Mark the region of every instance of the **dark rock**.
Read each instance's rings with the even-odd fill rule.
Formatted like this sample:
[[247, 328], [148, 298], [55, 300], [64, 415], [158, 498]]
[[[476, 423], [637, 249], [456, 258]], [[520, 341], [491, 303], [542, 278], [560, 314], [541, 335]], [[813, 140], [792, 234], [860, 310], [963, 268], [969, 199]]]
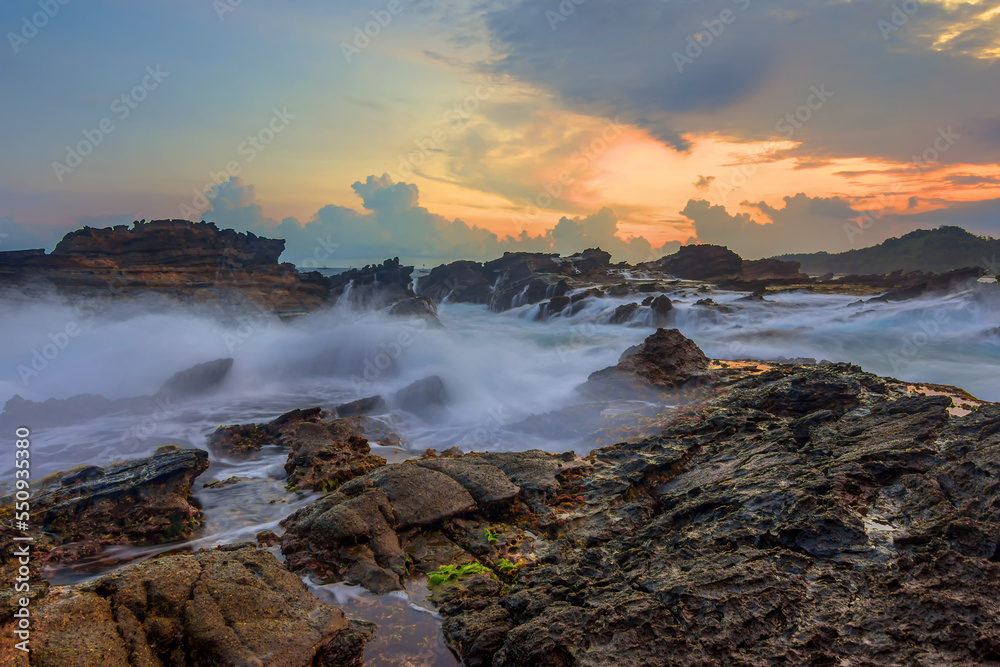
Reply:
[[215, 389], [224, 381], [232, 367], [234, 360], [230, 357], [209, 362], [198, 364], [189, 369], [177, 373], [168, 380], [159, 391], [160, 394], [168, 394], [172, 396], [184, 397], [207, 393]]
[[182, 220], [159, 220], [104, 229], [85, 228], [69, 232], [48, 256], [40, 251], [7, 253], [0, 252], [0, 287], [32, 290], [37, 285], [46, 285], [63, 295], [74, 298], [108, 297], [145, 295], [173, 302], [230, 304], [235, 294], [257, 306], [287, 316], [318, 310], [324, 306], [329, 290], [328, 281], [318, 273], [299, 273], [292, 265], [277, 263], [286, 242], [218, 228], [214, 223], [194, 223]]
[[423, 296], [416, 296], [402, 299], [389, 308], [388, 314], [399, 317], [418, 317], [424, 319], [435, 328], [444, 328], [437, 316], [437, 309], [434, 303], [429, 297]]
[[659, 259], [659, 265], [664, 272], [677, 278], [710, 282], [719, 282], [738, 278], [742, 269], [743, 261], [740, 256], [723, 246], [706, 244], [682, 246], [675, 254]]
[[393, 397], [393, 403], [400, 409], [420, 415], [435, 415], [446, 406], [447, 396], [443, 380], [438, 376], [430, 376], [430, 377], [419, 380], [398, 391]]
[[340, 610], [318, 601], [296, 575], [289, 573], [269, 552], [248, 546], [156, 558], [107, 575], [80, 588], [49, 596], [33, 611], [36, 625], [32, 640], [32, 664], [41, 667], [82, 667], [99, 663], [107, 665], [287, 665], [291, 667], [338, 666], [361, 667], [364, 643], [373, 635], [373, 625], [348, 620]]
[[554, 298], [547, 302], [540, 304], [539, 309], [539, 319], [544, 320], [554, 317], [560, 316], [565, 309], [572, 304], [571, 298], [567, 296], [560, 296]]
[[[414, 267], [400, 266], [399, 257], [385, 260], [381, 265], [367, 265], [363, 268], [350, 270], [329, 278], [330, 290], [330, 299], [342, 305], [349, 305], [356, 308], [375, 309], [389, 306], [412, 299], [416, 296], [411, 287], [411, 275]], [[416, 308], [416, 304], [409, 306], [402, 306], [401, 310]]]
[[[191, 503], [190, 494], [194, 479], [209, 467], [207, 451], [195, 449], [177, 449], [152, 456], [102, 467], [90, 466], [51, 476], [33, 499], [32, 506], [36, 519], [46, 531], [58, 535], [62, 543], [88, 542], [96, 545], [117, 544], [154, 544], [189, 538], [201, 522], [201, 511]], [[62, 548], [58, 559], [72, 560], [72, 549]]]
[[628, 322], [639, 308], [639, 304], [635, 303], [629, 303], [617, 307], [611, 316], [609, 322], [611, 324], [622, 324]]
[[345, 482], [385, 465], [385, 459], [371, 453], [370, 445], [364, 435], [364, 421], [356, 416], [329, 421], [304, 422], [288, 432], [281, 440], [289, 446], [290, 451], [284, 467], [288, 475], [288, 484], [293, 487], [325, 491], [335, 489]]
[[447, 300], [454, 302], [488, 304], [490, 298], [492, 282], [490, 278], [491, 273], [485, 269], [481, 263], [469, 261], [459, 261], [436, 267], [426, 276], [420, 279], [417, 286], [417, 293], [430, 298], [437, 303]]
[[270, 547], [280, 544], [280, 538], [274, 531], [268, 530], [258, 532], [255, 536], [259, 544], [263, 547]]
[[338, 417], [344, 417], [371, 414], [376, 414], [383, 413], [388, 411], [388, 406], [384, 399], [380, 396], [376, 395], [336, 406], [334, 410]]
[[392, 505], [395, 527], [402, 529], [415, 526], [429, 525], [447, 518], [471, 511], [478, 506], [468, 491], [451, 477], [438, 471], [414, 464], [402, 464], [383, 468], [363, 477], [355, 479], [341, 487], [339, 491], [348, 496], [357, 495], [367, 488], [378, 488]]
[[578, 254], [567, 257], [566, 259], [572, 266], [576, 273], [587, 275], [594, 274], [599, 274], [606, 271], [610, 266], [611, 254], [600, 249], [588, 249]]
[[603, 396], [614, 394], [634, 392], [644, 393], [646, 389], [664, 390], [679, 387], [693, 379], [703, 376], [709, 369], [709, 360], [693, 342], [682, 335], [678, 330], [660, 328], [640, 345], [626, 351], [617, 365], [591, 374], [583, 389], [585, 394]]
[[520, 492], [520, 487], [514, 484], [502, 470], [480, 457], [464, 457], [460, 458], [441, 458], [420, 460], [417, 464], [449, 476], [463, 486], [471, 495], [481, 509], [489, 509], [496, 505], [512, 501]]
[[654, 316], [654, 326], [661, 327], [669, 322], [671, 313], [673, 309], [673, 302], [665, 295], [660, 295], [653, 299], [649, 305], [652, 308]]

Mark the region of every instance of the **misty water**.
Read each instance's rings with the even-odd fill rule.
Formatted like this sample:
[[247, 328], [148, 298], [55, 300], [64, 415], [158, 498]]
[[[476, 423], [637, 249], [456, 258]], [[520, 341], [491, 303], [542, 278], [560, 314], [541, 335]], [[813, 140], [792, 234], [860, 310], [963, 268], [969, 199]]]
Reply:
[[[231, 356], [235, 361], [231, 373], [217, 393], [188, 400], [162, 400], [152, 411], [125, 411], [51, 427], [32, 423], [32, 472], [34, 479], [84, 463], [100, 465], [151, 454], [162, 443], [201, 448], [218, 425], [267, 421], [292, 408], [333, 405], [376, 394], [387, 397], [412, 382], [435, 374], [443, 378], [448, 396], [447, 412], [429, 420], [399, 411], [382, 416], [403, 439], [404, 448], [373, 448], [391, 461], [456, 446], [466, 451], [540, 449], [582, 453], [594, 445], [551, 433], [532, 433], [516, 426], [525, 418], [583, 402], [575, 390], [592, 372], [616, 363], [623, 351], [651, 334], [652, 313], [644, 307], [625, 326], [606, 323], [615, 308], [636, 298], [594, 300], [575, 315], [539, 321], [539, 306], [525, 306], [498, 315], [481, 306], [443, 303], [438, 310], [443, 329], [341, 306], [286, 322], [256, 311], [230, 313], [145, 307], [140, 303], [79, 307], [37, 302], [2, 305], [5, 325], [0, 333], [0, 401], [18, 395], [36, 402], [88, 393], [115, 399], [155, 393], [172, 374], [198, 363]], [[772, 359], [801, 357], [853, 362], [872, 372], [908, 380], [956, 385], [984, 400], [1000, 400], [1000, 292], [992, 285], [945, 296], [894, 303], [861, 304], [856, 296], [796, 293], [769, 295], [765, 302], [746, 301], [740, 293], [703, 292], [693, 287], [668, 293], [675, 302], [672, 323], [714, 359]], [[205, 512], [206, 529], [188, 548], [248, 540], [264, 528], [280, 531], [279, 520], [318, 497], [284, 488], [285, 450], [271, 446], [248, 461], [213, 457], [210, 469], [196, 483], [195, 493]], [[453, 664], [425, 607], [412, 599], [382, 599], [355, 591], [347, 596], [347, 612], [372, 619], [428, 617], [415, 625], [426, 635], [418, 641], [431, 664]], [[179, 545], [153, 549], [115, 548], [68, 571], [53, 573], [54, 583], [79, 581]], [[17, 368], [30, 366], [34, 353], [75, 322], [80, 329], [37, 375], [23, 379]], [[392, 641], [371, 646], [372, 664], [394, 664]], [[706, 296], [734, 310], [725, 313], [693, 305]], [[236, 475], [245, 482], [207, 490], [202, 484]], [[0, 479], [13, 479], [11, 457], [0, 460]], [[346, 595], [344, 587], [323, 595]]]

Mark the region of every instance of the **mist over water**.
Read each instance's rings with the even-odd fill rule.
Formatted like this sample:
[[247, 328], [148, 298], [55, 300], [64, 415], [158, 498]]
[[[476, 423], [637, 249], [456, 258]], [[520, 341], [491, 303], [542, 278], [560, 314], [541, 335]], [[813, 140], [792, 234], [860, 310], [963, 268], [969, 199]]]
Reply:
[[[0, 332], [0, 401], [17, 395], [36, 401], [93, 393], [112, 399], [154, 394], [171, 375], [198, 363], [232, 356], [233, 370], [217, 393], [195, 399], [153, 402], [144, 410], [108, 415], [48, 429], [36, 428], [36, 476], [84, 462], [103, 463], [148, 453], [167, 441], [200, 448], [217, 425], [268, 420], [289, 409], [318, 405], [326, 407], [376, 394], [389, 398], [400, 388], [431, 375], [441, 375], [449, 398], [446, 413], [429, 421], [398, 411], [388, 417], [412, 452], [457, 445], [465, 449], [573, 448], [574, 442], [546, 442], [505, 428], [529, 416], [581, 402], [575, 390], [592, 372], [615, 363], [623, 351], [651, 334], [651, 311], [641, 307], [626, 325], [606, 324], [615, 308], [636, 298], [597, 298], [576, 314], [539, 321], [539, 305], [525, 306], [498, 315], [476, 305], [441, 304], [443, 330], [377, 313], [337, 307], [286, 323], [254, 311], [223, 317], [213, 311], [150, 309], [138, 303], [100, 309], [41, 303], [5, 306], [7, 325]], [[722, 313], [693, 304], [705, 295], [692, 289], [670, 295], [675, 300], [672, 323], [713, 357], [774, 359], [804, 357], [855, 362], [870, 371], [909, 380], [957, 385], [986, 400], [1000, 399], [996, 376], [1000, 363], [1000, 295], [993, 289], [894, 303], [859, 304], [856, 296], [801, 294], [770, 295], [765, 302], [746, 301], [736, 293], [713, 293], [715, 302], [735, 310]]]

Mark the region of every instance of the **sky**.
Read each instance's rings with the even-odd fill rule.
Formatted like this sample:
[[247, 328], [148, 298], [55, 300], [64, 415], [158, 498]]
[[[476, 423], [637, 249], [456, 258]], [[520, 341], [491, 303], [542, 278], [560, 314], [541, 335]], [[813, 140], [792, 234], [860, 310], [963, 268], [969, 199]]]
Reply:
[[0, 111], [0, 250], [53, 246], [66, 231], [86, 225], [100, 227], [142, 219], [185, 218], [287, 239], [284, 260], [312, 266], [350, 266], [393, 256], [428, 266], [453, 259], [489, 259], [509, 249], [569, 253], [598, 245], [627, 262], [653, 260], [686, 243], [721, 243], [749, 258], [867, 246], [915, 229], [955, 223], [979, 234], [1000, 234], [1000, 1], [942, 0], [357, 0], [6, 0], [0, 7], [0, 84], [4, 93]]

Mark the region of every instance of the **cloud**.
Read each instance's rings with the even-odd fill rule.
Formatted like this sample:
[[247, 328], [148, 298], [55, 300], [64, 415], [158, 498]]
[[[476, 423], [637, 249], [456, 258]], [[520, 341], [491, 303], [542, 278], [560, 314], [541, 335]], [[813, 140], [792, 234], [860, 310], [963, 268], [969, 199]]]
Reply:
[[[685, 152], [693, 135], [721, 134], [738, 140], [757, 141], [780, 137], [777, 122], [809, 103], [812, 87], [825, 86], [833, 95], [788, 137], [800, 144], [792, 151], [811, 165], [833, 158], [864, 156], [905, 163], [934, 145], [938, 129], [951, 126], [961, 138], [940, 158], [947, 163], [995, 163], [1000, 134], [997, 50], [1000, 16], [984, 11], [982, 4], [924, 1], [903, 25], [883, 36], [879, 21], [892, 21], [893, 5], [876, 0], [629, 0], [589, 0], [585, 4], [563, 3], [574, 11], [553, 25], [546, 17], [551, 4], [513, 0], [494, 3], [484, 18], [494, 56], [486, 66], [551, 93], [569, 109], [595, 116], [616, 117], [645, 129], [667, 145]], [[683, 54], [692, 61], [679, 66], [675, 54]], [[730, 12], [726, 25], [718, 23], [723, 11]]]
[[[769, 222], [758, 222], [750, 212], [729, 213], [725, 207], [702, 200], [690, 200], [681, 214], [691, 220], [695, 228], [699, 242], [725, 245], [745, 258], [752, 259], [782, 254], [820, 251], [841, 252], [858, 246], [857, 235], [849, 235], [845, 230], [845, 225], [858, 226], [852, 221], [860, 215], [847, 201], [838, 197], [810, 197], [801, 193], [794, 196], [785, 196], [783, 207], [775, 208], [764, 202], [742, 202], [742, 206], [758, 210]], [[911, 222], [902, 220], [878, 221], [875, 228], [864, 232], [864, 245], [872, 245], [898, 233], [900, 229]]]
[[287, 239], [283, 260], [307, 266], [335, 266], [362, 260], [400, 256], [413, 260], [493, 259], [508, 251], [553, 252], [570, 254], [592, 247], [599, 247], [611, 253], [616, 261], [648, 261], [673, 251], [680, 244], [670, 243], [655, 249], [644, 237], [621, 239], [616, 236], [619, 220], [613, 210], [607, 208], [588, 216], [561, 219], [553, 228], [534, 236], [524, 232], [518, 237], [501, 237], [488, 230], [430, 212], [419, 204], [419, 190], [416, 185], [394, 181], [389, 175], [372, 176], [351, 186], [362, 202], [363, 211], [335, 205], [324, 206], [305, 224], [294, 218], [286, 218], [279, 223], [263, 215], [261, 206], [256, 203], [254, 188], [235, 177], [216, 189], [210, 200], [212, 207], [202, 218], [222, 226]]
[[699, 175], [697, 180], [694, 184], [695, 188], [701, 190], [706, 189], [710, 186], [712, 182], [716, 180], [716, 177], [712, 176], [705, 176]]

